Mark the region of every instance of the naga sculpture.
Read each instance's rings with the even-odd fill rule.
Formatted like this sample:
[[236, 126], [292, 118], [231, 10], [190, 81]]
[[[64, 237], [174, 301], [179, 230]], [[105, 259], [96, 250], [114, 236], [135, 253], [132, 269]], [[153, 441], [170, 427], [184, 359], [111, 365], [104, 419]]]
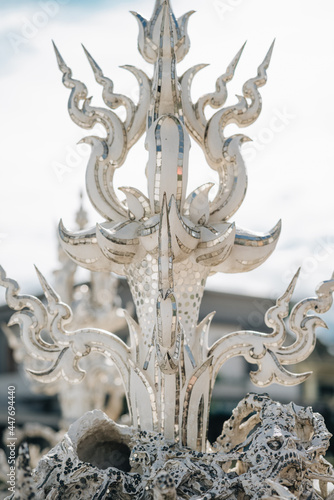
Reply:
[[[209, 330], [213, 313], [198, 324], [199, 308], [207, 277], [218, 272], [233, 273], [250, 271], [264, 262], [274, 250], [280, 234], [280, 222], [265, 235], [238, 228], [231, 219], [240, 206], [246, 193], [247, 175], [240, 148], [249, 138], [240, 134], [225, 136], [225, 128], [233, 123], [242, 128], [252, 124], [260, 115], [262, 104], [259, 88], [266, 84], [273, 44], [258, 68], [256, 76], [246, 82], [236, 104], [224, 107], [227, 99], [227, 84], [233, 78], [243, 47], [216, 82], [216, 89], [193, 103], [191, 96], [191, 84], [195, 74], [205, 66], [197, 65], [178, 77], [177, 64], [187, 55], [190, 45], [187, 29], [190, 12], [177, 19], [168, 0], [156, 0], [152, 17], [149, 21], [134, 12], [139, 25], [139, 51], [145, 60], [153, 65], [153, 78], [131, 66], [124, 67], [136, 77], [140, 88], [138, 103], [114, 91], [114, 86], [88, 51], [84, 49], [96, 80], [103, 88], [102, 95], [106, 108], [95, 107], [85, 85], [76, 79], [55, 46], [56, 57], [65, 87], [70, 90], [68, 109], [71, 119], [82, 128], [91, 129], [100, 124], [105, 128], [105, 137], [90, 136], [82, 140], [92, 148], [86, 175], [87, 191], [91, 202], [103, 220], [91, 229], [71, 233], [60, 221], [59, 234], [63, 249], [74, 262], [90, 270], [114, 272], [127, 278], [137, 311], [138, 323], [126, 314], [130, 336], [129, 345], [110, 332], [94, 328], [66, 329], [72, 312], [37, 270], [47, 302], [46, 306], [32, 296], [20, 295], [18, 285], [1, 271], [1, 284], [7, 288], [7, 302], [15, 311], [10, 324], [19, 323], [24, 344], [31, 355], [48, 362], [47, 369], [30, 373], [40, 381], [50, 383], [62, 377], [74, 383], [80, 382], [84, 376], [80, 360], [95, 350], [110, 358], [122, 377], [133, 428], [131, 432], [142, 439], [159, 440], [161, 449], [175, 446], [175, 457], [183, 454], [204, 459], [217, 472], [217, 492], [194, 497], [183, 491], [181, 498], [212, 498], [229, 488], [222, 466], [226, 461], [225, 451], [210, 455], [206, 435], [212, 390], [220, 368], [230, 357], [241, 356], [259, 368], [250, 374], [253, 382], [262, 387], [274, 382], [285, 385], [300, 384], [311, 374], [294, 374], [285, 367], [306, 359], [314, 349], [316, 328], [326, 324], [310, 311], [322, 314], [331, 308], [334, 279], [319, 284], [316, 298], [301, 300], [289, 314], [290, 303], [298, 276], [298, 271], [286, 291], [266, 314], [266, 323], [273, 331], [269, 334], [253, 331], [232, 332], [209, 346]], [[120, 188], [126, 197], [122, 201], [116, 194], [113, 181], [115, 170], [123, 165], [130, 149], [145, 132], [148, 154], [146, 195], [133, 187]], [[216, 194], [211, 198], [212, 183], [204, 184], [188, 195], [187, 188], [190, 135], [201, 146], [207, 163], [218, 175]], [[115, 476], [129, 494], [118, 498], [129, 498], [138, 493], [133, 482], [128, 484], [113, 462], [99, 466], [108, 470], [105, 480], [93, 498], [107, 498], [109, 477]], [[163, 470], [148, 487], [155, 498], [180, 498]], [[143, 473], [144, 465], [152, 464], [145, 449], [130, 457], [129, 470], [134, 474], [138, 457], [138, 476]], [[88, 423], [82, 420], [69, 432], [81, 432], [80, 425], [89, 435]], [[286, 317], [295, 339], [287, 345]], [[42, 335], [43, 328], [48, 329], [52, 342], [45, 342]], [[209, 120], [206, 114], [207, 106], [217, 110]], [[126, 116], [123, 121], [117, 113], [119, 107], [125, 108]], [[279, 498], [286, 485], [280, 483], [275, 491]], [[60, 458], [50, 455], [45, 459], [55, 464]], [[173, 455], [171, 469], [181, 467]], [[67, 471], [72, 471], [73, 459], [67, 459]], [[119, 446], [130, 442], [120, 437]], [[189, 472], [194, 470], [187, 458]], [[68, 436], [67, 446], [73, 450]], [[48, 469], [47, 478], [54, 473]]]

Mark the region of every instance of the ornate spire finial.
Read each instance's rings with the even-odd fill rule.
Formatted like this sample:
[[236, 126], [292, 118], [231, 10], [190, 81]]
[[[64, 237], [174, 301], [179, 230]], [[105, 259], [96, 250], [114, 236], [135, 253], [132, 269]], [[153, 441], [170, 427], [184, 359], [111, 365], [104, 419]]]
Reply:
[[168, 9], [171, 19], [171, 26], [173, 34], [174, 48], [177, 62], [182, 61], [187, 54], [190, 48], [190, 40], [187, 31], [189, 18], [196, 11], [190, 11], [178, 19], [177, 20], [172, 10], [170, 0], [156, 0], [151, 19], [149, 21], [145, 19], [138, 13], [131, 11], [132, 14], [136, 17], [139, 26], [138, 49], [143, 58], [148, 62], [154, 64], [158, 57], [160, 41], [161, 17], [162, 19], [164, 9]]
[[[250, 373], [252, 380], [262, 387], [275, 381], [286, 386], [299, 383], [309, 375], [289, 372], [284, 366], [305, 359], [314, 349], [314, 331], [321, 323], [319, 318], [307, 315], [310, 310], [325, 312], [330, 306], [334, 281], [321, 283], [317, 298], [298, 302], [290, 316], [290, 328], [296, 338], [290, 347], [285, 345], [286, 329], [283, 319], [289, 316], [289, 304], [297, 277], [265, 318], [272, 331], [269, 335], [251, 331], [232, 332], [209, 347], [208, 337], [212, 314], [198, 324], [199, 307], [207, 277], [217, 272], [245, 272], [256, 268], [268, 258], [276, 246], [280, 232], [280, 222], [266, 234], [240, 229], [231, 219], [243, 201], [247, 186], [247, 174], [241, 151], [242, 145], [249, 139], [241, 134], [227, 136], [225, 129], [231, 122], [242, 128], [255, 122], [263, 108], [259, 90], [266, 82], [273, 44], [258, 69], [256, 75], [245, 83], [236, 103], [226, 107], [227, 85], [233, 77], [244, 46], [239, 51], [217, 81], [215, 90], [194, 103], [190, 95], [193, 76], [205, 65], [195, 66], [178, 78], [176, 66], [188, 52], [190, 44], [186, 27], [191, 12], [176, 20], [168, 0], [157, 0], [150, 21], [134, 13], [139, 23], [139, 50], [146, 61], [154, 64], [153, 80], [136, 68], [126, 66], [137, 78], [140, 88], [140, 101], [136, 106], [128, 97], [114, 93], [114, 85], [84, 48], [98, 84], [102, 86], [106, 108], [95, 107], [85, 85], [72, 77], [71, 71], [55, 48], [64, 85], [71, 90], [68, 107], [71, 118], [84, 129], [91, 129], [99, 122], [106, 129], [105, 137], [89, 137], [84, 140], [93, 147], [86, 174], [87, 189], [91, 202], [103, 219], [95, 228], [71, 233], [60, 222], [59, 231], [62, 246], [69, 257], [82, 266], [92, 270], [113, 271], [127, 278], [137, 308], [138, 324], [128, 317], [131, 344], [127, 345], [111, 333], [95, 329], [66, 331], [69, 308], [41, 281], [49, 303], [47, 308], [33, 299], [18, 295], [18, 285], [2, 274], [1, 282], [7, 289], [7, 301], [17, 312], [13, 319], [20, 322], [27, 348], [50, 363], [49, 368], [33, 375], [46, 382], [63, 376], [75, 383], [83, 377], [80, 359], [95, 350], [102, 352], [116, 364], [122, 377], [133, 425], [137, 428], [163, 433], [166, 439], [176, 441], [195, 450], [206, 450], [206, 433], [211, 394], [219, 369], [231, 357], [242, 356], [251, 363], [258, 365], [258, 371]], [[122, 166], [130, 149], [145, 131], [148, 152], [147, 193], [142, 193], [133, 187], [122, 187], [127, 199], [120, 200], [113, 189], [114, 170]], [[217, 191], [213, 199], [208, 198], [213, 184], [203, 184], [188, 195], [187, 186], [190, 136], [198, 142], [210, 167], [219, 173]], [[39, 331], [47, 324], [51, 325], [52, 346], [44, 344]], [[126, 118], [122, 121], [114, 111], [120, 106], [126, 107]], [[204, 113], [207, 106], [216, 110], [209, 120]]]

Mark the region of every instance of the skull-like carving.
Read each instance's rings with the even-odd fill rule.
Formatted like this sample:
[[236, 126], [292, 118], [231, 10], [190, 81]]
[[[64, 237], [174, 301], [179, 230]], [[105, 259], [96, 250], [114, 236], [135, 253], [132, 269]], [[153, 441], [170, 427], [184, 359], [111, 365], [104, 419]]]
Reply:
[[[327, 430], [322, 416], [313, 412], [310, 407], [306, 408], [300, 407], [292, 403], [285, 405], [272, 401], [267, 395], [259, 396], [251, 393], [242, 401], [234, 411], [230, 420], [224, 424], [223, 433], [217, 442], [221, 450], [227, 452], [232, 460], [237, 460], [236, 470], [245, 492], [253, 498], [281, 498], [274, 495], [275, 491], [273, 483], [284, 487], [297, 498], [315, 498], [327, 498], [327, 484], [329, 476], [333, 482], [333, 468], [323, 457], [329, 445], [330, 434]], [[321, 491], [315, 492], [313, 483], [313, 479], [319, 479]]]

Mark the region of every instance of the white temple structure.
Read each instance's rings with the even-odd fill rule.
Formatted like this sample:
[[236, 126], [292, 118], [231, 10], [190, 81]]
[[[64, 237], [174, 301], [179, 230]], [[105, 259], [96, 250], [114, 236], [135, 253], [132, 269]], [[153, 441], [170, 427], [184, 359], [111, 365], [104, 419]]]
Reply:
[[[333, 467], [323, 458], [329, 443], [329, 435], [322, 417], [308, 408], [274, 402], [267, 396], [247, 395], [237, 407], [213, 448], [207, 441], [208, 416], [212, 391], [219, 369], [232, 357], [241, 356], [258, 368], [250, 373], [253, 382], [262, 388], [274, 382], [287, 386], [303, 383], [311, 373], [294, 373], [286, 368], [306, 359], [314, 350], [316, 328], [325, 324], [319, 316], [331, 308], [334, 279], [318, 285], [316, 298], [301, 300], [290, 312], [290, 304], [298, 276], [297, 272], [287, 289], [266, 314], [266, 323], [272, 330], [270, 334], [253, 331], [234, 331], [209, 346], [209, 330], [213, 313], [198, 324], [199, 309], [207, 277], [215, 272], [234, 273], [247, 272], [262, 264], [274, 250], [280, 234], [280, 222], [265, 235], [237, 227], [232, 219], [246, 195], [247, 177], [241, 146], [249, 139], [243, 134], [228, 136], [224, 129], [232, 123], [243, 129], [253, 123], [260, 115], [262, 104], [259, 90], [266, 82], [273, 44], [254, 76], [246, 82], [236, 104], [226, 107], [227, 84], [233, 78], [243, 47], [217, 81], [215, 90], [193, 103], [191, 95], [192, 80], [203, 65], [197, 65], [178, 77], [177, 66], [188, 53], [190, 46], [187, 27], [191, 12], [176, 20], [169, 0], [156, 0], [151, 20], [134, 13], [139, 23], [138, 48], [144, 59], [153, 65], [153, 77], [132, 66], [125, 66], [138, 80], [141, 95], [137, 104], [124, 95], [114, 93], [113, 84], [86, 49], [86, 53], [97, 83], [101, 85], [105, 107], [95, 107], [85, 85], [73, 77], [71, 70], [55, 47], [57, 60], [64, 84], [70, 91], [68, 110], [73, 121], [87, 130], [100, 123], [105, 129], [105, 137], [90, 136], [83, 139], [92, 149], [86, 175], [87, 194], [102, 220], [92, 228], [72, 232], [60, 221], [59, 234], [63, 250], [76, 264], [93, 271], [113, 272], [128, 279], [136, 308], [138, 323], [126, 314], [130, 338], [127, 344], [109, 330], [89, 327], [71, 328], [72, 310], [37, 271], [47, 301], [46, 306], [34, 297], [20, 294], [18, 285], [1, 270], [1, 283], [6, 289], [7, 304], [15, 311], [10, 324], [19, 323], [23, 343], [29, 354], [45, 364], [43, 369], [30, 369], [31, 376], [44, 383], [52, 384], [63, 379], [76, 385], [86, 376], [84, 362], [94, 351], [102, 354], [116, 366], [123, 383], [131, 419], [131, 427], [119, 426], [99, 410], [86, 413], [71, 426], [61, 443], [42, 458], [34, 472], [30, 472], [28, 449], [22, 448], [18, 461], [17, 485], [11, 499], [35, 498], [152, 499], [311, 499], [330, 498], [328, 483], [334, 482]], [[114, 189], [114, 172], [126, 162], [128, 152], [145, 132], [148, 155], [146, 194], [131, 186], [120, 188], [126, 199], [120, 199]], [[201, 146], [207, 163], [218, 175], [216, 194], [210, 198], [212, 182], [187, 193], [191, 138]], [[207, 106], [217, 110], [209, 120], [205, 112]], [[116, 112], [121, 106], [127, 111], [124, 121]], [[295, 338], [288, 342], [286, 320]], [[48, 331], [50, 342], [43, 339], [43, 329]]]

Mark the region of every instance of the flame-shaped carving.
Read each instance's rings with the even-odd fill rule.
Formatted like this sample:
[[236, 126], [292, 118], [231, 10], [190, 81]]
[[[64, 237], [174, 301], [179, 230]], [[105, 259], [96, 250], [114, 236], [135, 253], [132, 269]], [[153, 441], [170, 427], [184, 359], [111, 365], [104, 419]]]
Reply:
[[[148, 62], [153, 64], [157, 61], [160, 43], [161, 28], [162, 20], [164, 13], [163, 9], [165, 4], [170, 8], [169, 1], [163, 0], [156, 0], [151, 20], [146, 20], [139, 14], [135, 12], [131, 12], [136, 18], [138, 22], [139, 28], [138, 49], [143, 58]], [[187, 54], [190, 48], [190, 41], [187, 32], [188, 22], [190, 17], [195, 11], [190, 11], [177, 19], [175, 17], [172, 11], [171, 14], [171, 31], [175, 46], [175, 53], [177, 61], [178, 62], [182, 61]]]

